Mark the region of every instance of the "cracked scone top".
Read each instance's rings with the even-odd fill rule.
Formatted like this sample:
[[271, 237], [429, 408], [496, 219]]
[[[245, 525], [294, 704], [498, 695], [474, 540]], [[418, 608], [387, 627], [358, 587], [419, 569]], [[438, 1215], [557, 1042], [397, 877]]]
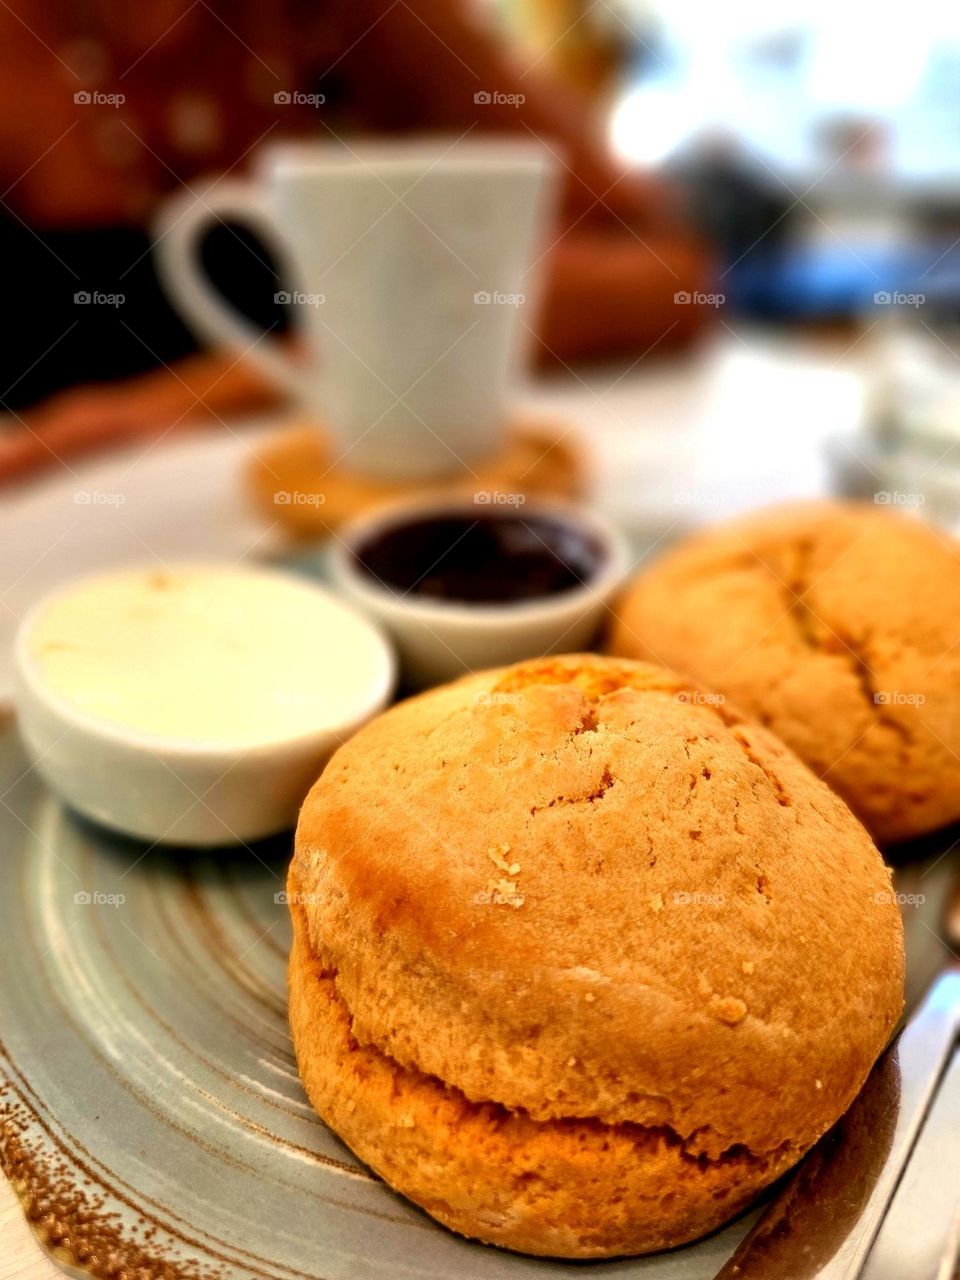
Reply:
[[803, 1153], [849, 1104], [887, 1038], [902, 1005], [902, 933], [887, 871], [867, 834], [837, 797], [766, 731], [743, 723], [729, 707], [647, 664], [582, 655], [530, 662], [478, 675], [402, 703], [360, 731], [336, 754], [304, 803], [289, 880], [296, 939], [291, 960], [291, 1019], [301, 1075], [320, 1113], [388, 1182], [462, 1233], [531, 1252], [575, 1257], [637, 1252], [692, 1239], [729, 1217]]
[[726, 523], [689, 538], [641, 574], [620, 600], [609, 646], [614, 653], [658, 662], [722, 692], [765, 724], [832, 785], [879, 840], [895, 840], [927, 832], [960, 818], [960, 545], [944, 533], [882, 505], [824, 502], [783, 505]]

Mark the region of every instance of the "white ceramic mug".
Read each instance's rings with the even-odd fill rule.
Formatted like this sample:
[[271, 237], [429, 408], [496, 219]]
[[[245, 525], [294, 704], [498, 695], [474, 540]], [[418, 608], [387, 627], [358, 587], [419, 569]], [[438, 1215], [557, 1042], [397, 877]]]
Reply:
[[[536, 258], [554, 184], [547, 152], [534, 142], [464, 141], [350, 146], [331, 143], [283, 144], [265, 149], [253, 183], [224, 177], [204, 190], [178, 192], [160, 211], [155, 248], [160, 276], [173, 299], [202, 338], [238, 351], [296, 399], [334, 441], [335, 459], [362, 471], [392, 477], [436, 475], [493, 453], [502, 439], [515, 364], [536, 298]], [[291, 302], [298, 352], [263, 334], [218, 295], [199, 269], [197, 248], [213, 220], [241, 223], [254, 229], [275, 255], [286, 290], [277, 299]]]

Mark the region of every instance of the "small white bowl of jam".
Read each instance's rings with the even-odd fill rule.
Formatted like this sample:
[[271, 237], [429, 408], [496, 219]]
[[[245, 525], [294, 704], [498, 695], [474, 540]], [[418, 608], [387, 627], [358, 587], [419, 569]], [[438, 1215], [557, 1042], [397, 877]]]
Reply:
[[404, 682], [415, 688], [452, 679], [476, 670], [552, 653], [579, 651], [589, 647], [607, 616], [609, 602], [630, 569], [629, 547], [621, 532], [594, 512], [581, 506], [540, 501], [521, 505], [495, 505], [440, 497], [415, 499], [380, 507], [346, 526], [331, 552], [331, 574], [336, 588], [390, 633], [398, 649]]
[[291, 828], [307, 791], [338, 744], [385, 705], [393, 690], [395, 661], [389, 642], [365, 618], [314, 583], [272, 570], [190, 563], [171, 567], [125, 569], [72, 582], [41, 601], [21, 623], [15, 649], [16, 706], [20, 731], [35, 768], [60, 797], [83, 815], [120, 832], [153, 842], [201, 846], [238, 845]]

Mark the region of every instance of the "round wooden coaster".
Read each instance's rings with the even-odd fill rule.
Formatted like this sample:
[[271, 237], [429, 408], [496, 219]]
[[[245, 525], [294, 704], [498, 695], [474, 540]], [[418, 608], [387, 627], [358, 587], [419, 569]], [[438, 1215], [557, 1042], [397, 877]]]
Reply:
[[428, 479], [390, 481], [356, 472], [331, 460], [331, 449], [317, 425], [301, 423], [260, 445], [246, 472], [247, 489], [262, 516], [296, 538], [313, 538], [324, 535], [375, 504], [430, 492], [470, 497], [479, 504], [507, 503], [516, 495], [571, 499], [581, 496], [585, 483], [585, 464], [568, 428], [541, 422], [519, 422], [511, 429], [505, 447], [496, 455], [473, 466]]

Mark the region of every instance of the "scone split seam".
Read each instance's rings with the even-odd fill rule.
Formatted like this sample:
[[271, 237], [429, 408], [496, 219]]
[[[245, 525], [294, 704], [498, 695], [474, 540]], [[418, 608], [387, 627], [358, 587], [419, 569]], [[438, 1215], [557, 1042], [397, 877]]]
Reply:
[[422, 1070], [415, 1064], [402, 1063], [371, 1040], [360, 1040], [354, 1033], [354, 1017], [337, 986], [338, 972], [313, 953], [316, 970], [312, 976], [316, 981], [329, 983], [332, 997], [342, 1010], [349, 1027], [350, 1050], [374, 1055], [395, 1074], [404, 1077], [414, 1084], [427, 1084], [441, 1089], [461, 1107], [485, 1109], [501, 1124], [517, 1123], [538, 1127], [542, 1131], [584, 1128], [594, 1132], [626, 1135], [637, 1145], [655, 1145], [659, 1142], [677, 1149], [682, 1159], [702, 1169], [730, 1165], [763, 1167], [792, 1149], [793, 1145], [788, 1138], [769, 1151], [755, 1152], [742, 1142], [733, 1143], [714, 1158], [703, 1152], [693, 1156], [686, 1147], [705, 1132], [700, 1129], [684, 1137], [668, 1124], [643, 1125], [633, 1121], [607, 1122], [596, 1116], [577, 1115], [538, 1120], [522, 1108], [509, 1107], [494, 1099], [476, 1099], [468, 1097], [459, 1087]]

